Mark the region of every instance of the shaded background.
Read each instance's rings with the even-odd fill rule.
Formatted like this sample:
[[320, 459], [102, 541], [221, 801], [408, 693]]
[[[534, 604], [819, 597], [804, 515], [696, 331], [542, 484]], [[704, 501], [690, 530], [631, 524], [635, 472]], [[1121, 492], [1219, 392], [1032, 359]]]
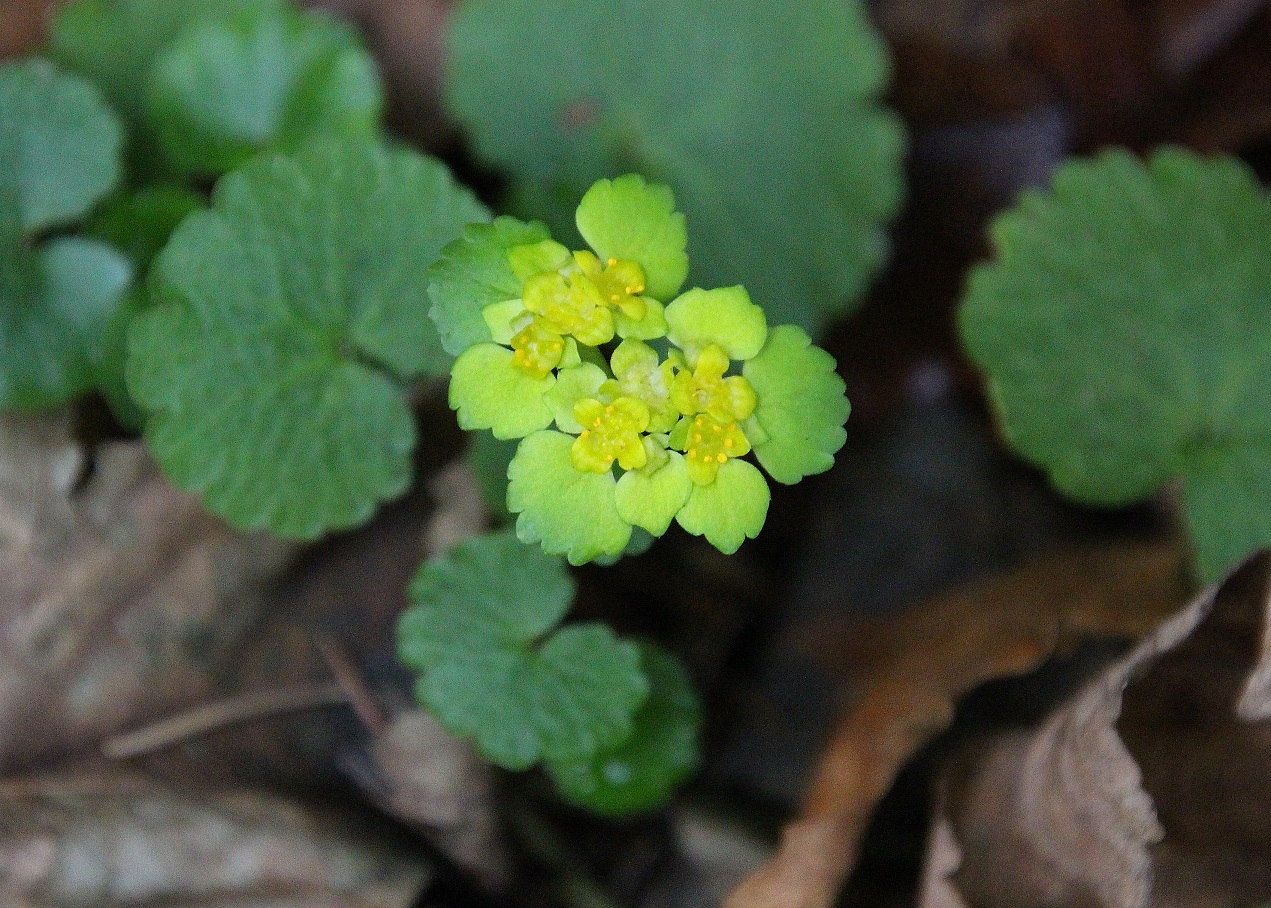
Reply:
[[[1271, 172], [1271, 10], [1263, 0], [878, 0], [870, 6], [897, 62], [890, 99], [911, 130], [906, 208], [894, 229], [892, 258], [861, 309], [827, 337], [853, 404], [847, 443], [831, 473], [776, 490], [764, 535], [730, 559], [676, 530], [647, 554], [610, 568], [584, 568], [578, 614], [662, 640], [685, 659], [708, 707], [703, 772], [671, 809], [649, 819], [619, 823], [595, 820], [555, 805], [542, 778], [497, 776], [491, 798], [510, 833], [512, 889], [504, 898], [482, 895], [474, 876], [440, 850], [430, 854], [437, 872], [421, 885], [418, 904], [700, 905], [713, 903], [771, 852], [779, 824], [796, 809], [836, 712], [852, 695], [865, 621], [916, 605], [946, 590], [1019, 565], [1035, 554], [1076, 545], [1172, 539], [1170, 523], [1155, 503], [1117, 512], [1083, 510], [1060, 500], [1037, 474], [1002, 451], [981, 399], [977, 378], [959, 353], [952, 318], [968, 266], [986, 255], [985, 224], [1025, 187], [1041, 185], [1060, 159], [1115, 144], [1143, 150], [1165, 142], [1241, 156], [1265, 179]], [[347, 649], [366, 685], [379, 691], [406, 689], [392, 656], [391, 626], [416, 561], [419, 534], [434, 512], [423, 487], [367, 527], [311, 551], [270, 599], [275, 616], [306, 614]], [[435, 0], [334, 0], [324, 4], [360, 22], [389, 82], [392, 125], [420, 146], [442, 156], [489, 198], [498, 188], [496, 177], [477, 166], [438, 102], [446, 3]], [[200, 772], [302, 787], [357, 776], [366, 732], [343, 708], [241, 728], [234, 739], [189, 750], [166, 771], [178, 779]], [[927, 787], [938, 747], [911, 766], [879, 815], [843, 903], [855, 905], [904, 904], [915, 882], [926, 829]], [[0, 0], [0, 57], [37, 45], [48, 3]], [[299, 664], [325, 664], [310, 651], [277, 663], [279, 647], [258, 671], [283, 678]], [[433, 468], [459, 449], [456, 432], [420, 455]], [[427, 417], [444, 422], [445, 408], [426, 404]]]

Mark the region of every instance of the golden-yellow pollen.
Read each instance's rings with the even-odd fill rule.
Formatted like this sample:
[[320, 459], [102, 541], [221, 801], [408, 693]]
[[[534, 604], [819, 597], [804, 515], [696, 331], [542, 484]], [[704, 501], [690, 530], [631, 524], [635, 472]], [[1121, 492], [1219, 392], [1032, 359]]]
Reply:
[[593, 398], [584, 398], [574, 405], [574, 417], [579, 423], [592, 427], [582, 431], [571, 449], [571, 456], [574, 466], [581, 471], [601, 473], [608, 471], [616, 460], [623, 470], [637, 469], [645, 465], [648, 456], [643, 441], [643, 434], [649, 425], [650, 415], [648, 407], [642, 400], [623, 396], [606, 405]]
[[617, 259], [613, 257], [607, 258], [607, 264], [610, 268], [617, 264]]
[[519, 368], [537, 377], [545, 377], [558, 365], [563, 357], [564, 345], [563, 339], [539, 319], [535, 318], [532, 322], [514, 336], [509, 343], [513, 349], [513, 362]]
[[692, 421], [684, 437], [688, 446], [685, 457], [691, 479], [701, 486], [713, 482], [720, 467], [731, 458], [743, 456], [750, 451], [750, 445], [737, 421], [722, 422], [709, 414], [700, 413]]

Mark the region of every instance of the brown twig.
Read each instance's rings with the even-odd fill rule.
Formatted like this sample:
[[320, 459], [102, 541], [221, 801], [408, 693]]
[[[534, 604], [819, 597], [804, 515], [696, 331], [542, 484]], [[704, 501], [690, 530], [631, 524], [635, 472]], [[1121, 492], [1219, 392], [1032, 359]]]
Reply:
[[329, 682], [297, 685], [254, 692], [214, 702], [107, 739], [100, 745], [103, 756], [115, 760], [126, 759], [159, 750], [187, 739], [200, 736], [229, 725], [280, 713], [349, 704], [349, 696], [341, 685]]

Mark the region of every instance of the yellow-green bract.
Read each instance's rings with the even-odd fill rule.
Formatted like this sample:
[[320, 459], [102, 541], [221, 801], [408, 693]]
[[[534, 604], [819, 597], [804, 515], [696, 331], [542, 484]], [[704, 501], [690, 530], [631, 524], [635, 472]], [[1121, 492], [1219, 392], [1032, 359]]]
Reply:
[[778, 482], [789, 483], [829, 468], [844, 439], [849, 406], [833, 360], [797, 326], [771, 326], [742, 286], [680, 291], [688, 270], [686, 226], [668, 189], [630, 175], [598, 182], [583, 196], [575, 221], [589, 249], [572, 251], [548, 237], [545, 227], [504, 218], [471, 228], [443, 251], [430, 276], [434, 318], [448, 350], [458, 355], [451, 374], [450, 402], [462, 427], [521, 441], [508, 469], [508, 509], [517, 514], [518, 536], [576, 564], [623, 552], [635, 526], [661, 536], [673, 521], [729, 554], [762, 529], [770, 498], [767, 482], [749, 454]]

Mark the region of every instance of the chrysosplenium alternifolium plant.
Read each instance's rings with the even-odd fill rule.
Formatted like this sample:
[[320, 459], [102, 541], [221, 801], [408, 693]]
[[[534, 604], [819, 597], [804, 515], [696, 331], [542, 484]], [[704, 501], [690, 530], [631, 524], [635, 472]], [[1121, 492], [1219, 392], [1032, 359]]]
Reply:
[[490, 429], [498, 439], [521, 439], [509, 469], [508, 508], [517, 515], [517, 535], [577, 564], [624, 551], [634, 526], [661, 536], [673, 521], [729, 554], [761, 530], [770, 500], [767, 482], [749, 454], [777, 481], [788, 484], [828, 469], [844, 441], [849, 405], [833, 359], [796, 326], [771, 326], [741, 286], [679, 292], [688, 273], [686, 224], [668, 189], [631, 175], [594, 184], [577, 207], [576, 225], [590, 249], [573, 251], [551, 239], [544, 227], [507, 218], [472, 227], [446, 248], [431, 275], [432, 313], [448, 350], [455, 355], [449, 399], [464, 429]]

